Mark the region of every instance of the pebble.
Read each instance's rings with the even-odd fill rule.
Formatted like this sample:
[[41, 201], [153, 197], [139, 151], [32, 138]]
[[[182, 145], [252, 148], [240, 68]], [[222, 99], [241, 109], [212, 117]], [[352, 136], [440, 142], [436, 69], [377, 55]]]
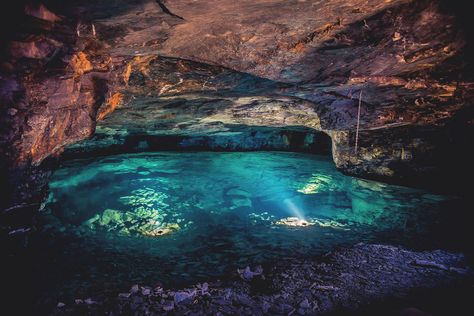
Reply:
[[194, 291], [190, 293], [182, 291], [180, 292], [176, 292], [174, 296], [174, 302], [177, 304], [184, 302], [189, 299], [192, 299], [194, 296], [196, 292], [197, 291]]
[[89, 305], [93, 304], [97, 304], [98, 303], [90, 298], [88, 298], [84, 300], [84, 304], [85, 303]]
[[173, 310], [174, 308], [174, 303], [173, 301], [169, 301], [163, 305], [163, 310], [168, 312]]
[[447, 266], [438, 263], [433, 261], [423, 260], [422, 260], [417, 259], [412, 262], [415, 265], [422, 267], [430, 268], [434, 268], [442, 270], [449, 270]]
[[139, 292], [139, 287], [136, 283], [135, 285], [133, 285], [130, 291], [130, 293], [134, 294], [138, 292]]
[[309, 303], [308, 299], [304, 299], [300, 304], [300, 307], [303, 308], [307, 309], [311, 307], [310, 303]]
[[14, 108], [10, 108], [8, 109], [8, 113], [10, 116], [14, 116], [18, 111], [18, 110]]
[[241, 277], [242, 278], [246, 280], [249, 280], [256, 276], [260, 275], [263, 273], [263, 269], [259, 266], [254, 270], [256, 271], [251, 271], [249, 266], [248, 266], [244, 269], [238, 269], [237, 271]]

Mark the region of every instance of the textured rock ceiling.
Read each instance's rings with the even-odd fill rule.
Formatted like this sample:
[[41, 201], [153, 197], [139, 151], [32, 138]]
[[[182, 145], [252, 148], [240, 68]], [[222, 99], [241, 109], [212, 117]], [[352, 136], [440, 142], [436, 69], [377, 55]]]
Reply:
[[[171, 11], [183, 17], [184, 21], [172, 30], [162, 49], [164, 54], [214, 63], [280, 81], [299, 82], [310, 80], [317, 81], [345, 81], [350, 77], [373, 76], [396, 76], [402, 73], [427, 68], [453, 55], [460, 47], [462, 41], [458, 41], [450, 19], [442, 17], [435, 7], [425, 5], [423, 9], [406, 1], [355, 0], [351, 1], [338, 0], [322, 1], [288, 1], [282, 0], [260, 1], [170, 1], [166, 2]], [[442, 18], [445, 25], [438, 24]]]
[[[63, 148], [93, 135], [97, 122], [101, 127], [138, 133], [212, 134], [217, 126], [225, 126], [217, 132], [232, 131], [232, 125], [287, 128], [302, 127], [318, 130], [332, 136], [334, 162], [342, 171], [363, 177], [429, 179], [451, 171], [447, 166], [466, 163], [472, 158], [464, 153], [472, 133], [472, 70], [470, 58], [469, 22], [445, 1], [427, 0], [292, 0], [251, 0], [97, 1], [87, 0], [70, 2], [47, 0], [26, 4], [19, 0], [11, 14], [18, 22], [2, 28], [0, 144], [2, 153], [1, 171], [11, 175], [11, 170], [24, 170], [4, 179], [7, 185], [16, 187], [31, 178], [31, 166], [39, 165], [45, 158], [62, 152]], [[359, 151], [354, 150], [359, 98], [361, 107]], [[8, 192], [17, 197], [19, 192]]]

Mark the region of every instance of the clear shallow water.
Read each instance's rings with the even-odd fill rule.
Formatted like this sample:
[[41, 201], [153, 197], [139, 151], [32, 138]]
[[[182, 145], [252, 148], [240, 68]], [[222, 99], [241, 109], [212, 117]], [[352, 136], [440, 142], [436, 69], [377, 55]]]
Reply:
[[[175, 286], [221, 276], [239, 267], [291, 257], [309, 257], [359, 242], [386, 242], [421, 248], [447, 247], [446, 239], [439, 234], [458, 225], [452, 219], [456, 214], [455, 199], [418, 190], [347, 177], [338, 172], [330, 158], [306, 154], [269, 152], [235, 153], [152, 153], [114, 156], [92, 160], [69, 161], [56, 171], [50, 184], [51, 193], [45, 212], [41, 218], [43, 228], [36, 246], [40, 254], [37, 268], [45, 279], [43, 285], [55, 291], [53, 300], [93, 295], [104, 290], [114, 291], [125, 290], [134, 282], [150, 284], [162, 283]], [[299, 228], [276, 225], [279, 219], [299, 215], [315, 225]]]

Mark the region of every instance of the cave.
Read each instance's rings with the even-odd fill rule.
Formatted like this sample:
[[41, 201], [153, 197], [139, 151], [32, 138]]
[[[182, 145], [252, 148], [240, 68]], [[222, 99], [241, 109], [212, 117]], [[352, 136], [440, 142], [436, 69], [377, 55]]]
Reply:
[[2, 255], [2, 314], [20, 315], [471, 315], [474, 283], [472, 204], [474, 95], [472, 20], [463, 4], [442, 0], [241, 0], [127, 0], [101, 1], [18, 0], [0, 13], [0, 240]]

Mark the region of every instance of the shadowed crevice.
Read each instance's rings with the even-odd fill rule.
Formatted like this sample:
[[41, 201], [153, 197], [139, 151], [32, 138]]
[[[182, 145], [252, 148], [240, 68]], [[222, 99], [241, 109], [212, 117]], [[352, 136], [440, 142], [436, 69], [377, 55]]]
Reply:
[[158, 0], [156, 0], [156, 3], [159, 5], [163, 12], [169, 15], [177, 18], [182, 20], [186, 20], [184, 18], [175, 14], [170, 11], [162, 1]]

